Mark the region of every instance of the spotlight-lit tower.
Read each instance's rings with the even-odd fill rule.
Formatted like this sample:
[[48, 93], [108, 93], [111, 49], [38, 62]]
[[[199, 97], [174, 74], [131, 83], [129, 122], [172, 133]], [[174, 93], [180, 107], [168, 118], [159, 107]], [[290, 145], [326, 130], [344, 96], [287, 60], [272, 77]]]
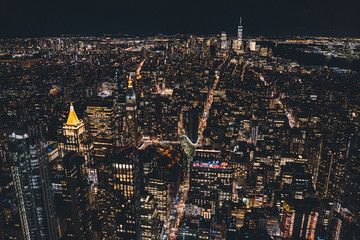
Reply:
[[63, 129], [63, 141], [60, 141], [60, 145], [62, 156], [63, 158], [69, 151], [74, 151], [84, 157], [86, 165], [91, 162], [91, 152], [93, 148], [93, 145], [90, 139], [85, 130], [85, 125], [83, 121], [79, 120], [75, 112], [72, 104], [71, 104], [69, 113], [67, 121], [63, 126], [62, 131]]
[[131, 77], [129, 77], [127, 93], [126, 94], [126, 126], [128, 134], [131, 138], [132, 145], [136, 147], [138, 146], [138, 132], [137, 115], [137, 111], [136, 98], [132, 83], [132, 81]]

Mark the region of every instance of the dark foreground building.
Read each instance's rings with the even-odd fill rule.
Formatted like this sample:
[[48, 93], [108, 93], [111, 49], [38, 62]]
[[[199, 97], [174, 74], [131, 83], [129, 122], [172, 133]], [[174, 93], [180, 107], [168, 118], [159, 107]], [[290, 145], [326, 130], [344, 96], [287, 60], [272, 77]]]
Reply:
[[47, 143], [44, 139], [41, 125], [31, 125], [24, 131], [15, 131], [10, 136], [10, 142], [9, 146], [12, 163], [12, 171], [17, 199], [17, 203], [20, 213], [24, 239], [29, 240], [54, 240], [58, 238], [55, 209], [51, 182], [49, 178], [49, 161], [48, 156], [45, 150]]

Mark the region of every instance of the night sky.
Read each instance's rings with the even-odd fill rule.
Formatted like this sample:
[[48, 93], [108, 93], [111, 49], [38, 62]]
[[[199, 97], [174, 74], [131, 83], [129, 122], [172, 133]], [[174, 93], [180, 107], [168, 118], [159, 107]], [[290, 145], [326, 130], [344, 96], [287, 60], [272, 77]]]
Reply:
[[305, 0], [301, 1], [283, 0], [246, 0], [230, 1], [226, 0], [216, 1], [170, 1], [162, 1], [140, 0], [136, 1], [112, 0], [90, 0], [86, 1], [68, 0], [49, 1], [13, 0], [0, 0], [0, 38], [17, 37], [56, 36], [63, 34], [75, 34], [98, 35], [104, 33], [125, 33], [155, 35], [159, 33], [167, 34], [180, 33], [218, 33], [223, 30], [232, 35], [236, 35], [239, 16], [243, 16], [244, 35], [259, 36], [311, 35], [318, 36], [351, 36], [360, 37], [360, 15], [356, 0]]

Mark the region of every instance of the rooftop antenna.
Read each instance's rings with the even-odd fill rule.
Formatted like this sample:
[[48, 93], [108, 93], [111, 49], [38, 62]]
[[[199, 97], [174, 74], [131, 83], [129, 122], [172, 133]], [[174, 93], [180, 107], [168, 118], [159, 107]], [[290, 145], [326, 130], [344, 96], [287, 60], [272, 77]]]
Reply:
[[242, 17], [240, 17], [240, 26], [242, 22]]

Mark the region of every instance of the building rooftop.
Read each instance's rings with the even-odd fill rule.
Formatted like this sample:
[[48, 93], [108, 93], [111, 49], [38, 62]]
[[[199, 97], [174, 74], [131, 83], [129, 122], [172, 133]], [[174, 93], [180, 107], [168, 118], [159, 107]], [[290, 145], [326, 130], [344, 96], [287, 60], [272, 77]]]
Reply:
[[213, 168], [222, 169], [231, 169], [231, 167], [228, 163], [219, 161], [217, 160], [212, 161], [208, 160], [210, 161], [197, 161], [193, 162], [192, 166], [195, 167]]
[[69, 115], [67, 121], [67, 123], [65, 124], [70, 125], [78, 125], [80, 122], [74, 110], [74, 108], [72, 104], [73, 103], [71, 103]]

